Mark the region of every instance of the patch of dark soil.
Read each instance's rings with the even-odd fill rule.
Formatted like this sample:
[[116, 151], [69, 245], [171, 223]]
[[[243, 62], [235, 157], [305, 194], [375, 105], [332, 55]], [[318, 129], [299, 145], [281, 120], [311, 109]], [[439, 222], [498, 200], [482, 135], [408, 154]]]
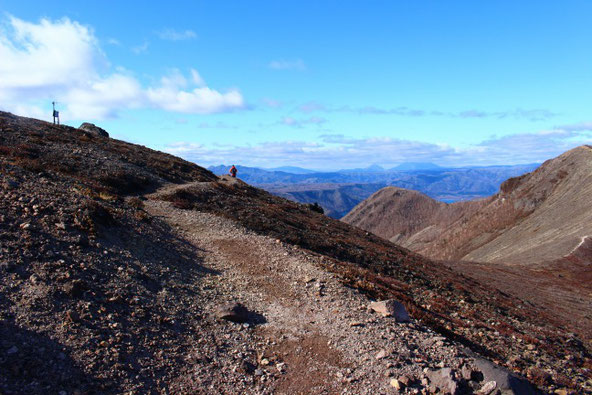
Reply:
[[335, 367], [340, 368], [346, 368], [350, 365], [343, 361], [339, 352], [329, 347], [327, 338], [318, 334], [312, 334], [311, 336], [295, 339], [288, 339], [281, 342], [269, 350], [271, 355], [277, 355], [286, 366], [285, 372], [278, 381], [275, 390], [282, 394], [310, 394], [327, 392], [338, 393], [342, 386], [341, 381], [336, 378], [327, 381]]

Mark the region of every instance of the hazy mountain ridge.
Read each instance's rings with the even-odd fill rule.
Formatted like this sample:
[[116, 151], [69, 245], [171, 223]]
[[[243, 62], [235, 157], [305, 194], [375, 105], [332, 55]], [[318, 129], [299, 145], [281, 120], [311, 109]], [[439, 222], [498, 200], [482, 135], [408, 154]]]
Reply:
[[[430, 170], [413, 170], [401, 171], [392, 169], [379, 171], [373, 171], [366, 169], [341, 170], [337, 172], [315, 172], [304, 174], [296, 174], [250, 167], [238, 166], [239, 176], [244, 181], [260, 187], [284, 197], [303, 203], [311, 203], [318, 202], [325, 210], [327, 214], [335, 218], [341, 218], [359, 203], [381, 188], [388, 186], [417, 190], [435, 199], [450, 202], [485, 197], [495, 194], [502, 182], [509, 178], [521, 175], [536, 168], [536, 164], [508, 166], [496, 166], [444, 169], [432, 164], [417, 164], [411, 163], [410, 166], [414, 167], [430, 165]], [[208, 168], [218, 175], [226, 174], [229, 167], [223, 165]]]

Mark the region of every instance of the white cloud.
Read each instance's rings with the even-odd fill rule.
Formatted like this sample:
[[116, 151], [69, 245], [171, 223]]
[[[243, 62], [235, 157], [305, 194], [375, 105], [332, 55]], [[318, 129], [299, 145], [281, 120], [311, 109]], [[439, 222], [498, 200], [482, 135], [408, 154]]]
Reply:
[[581, 122], [573, 124], [558, 126], [557, 129], [559, 129], [564, 130], [569, 132], [580, 131], [592, 131], [592, 121], [587, 121], [589, 122]]
[[164, 86], [157, 88], [150, 88], [147, 92], [147, 96], [150, 102], [156, 107], [175, 112], [205, 114], [224, 111], [229, 111], [233, 109], [242, 108], [244, 104], [242, 96], [238, 91], [234, 90], [224, 93], [213, 90], [207, 87], [201, 88], [196, 88], [191, 91], [183, 91], [171, 87]]
[[[241, 94], [236, 90], [231, 90], [225, 93], [221, 93], [207, 87], [197, 87], [188, 91], [182, 90], [190, 84], [178, 70], [173, 70], [171, 74], [162, 78], [160, 87], [146, 89], [147, 99], [153, 106], [170, 111], [185, 113], [192, 113], [205, 114], [243, 108], [245, 104]], [[203, 85], [203, 81], [196, 70], [192, 70], [192, 83]]]
[[281, 119], [279, 123], [283, 125], [300, 128], [306, 125], [320, 125], [328, 121], [323, 118], [314, 116], [304, 119], [297, 119], [292, 117], [286, 116]]
[[94, 120], [115, 117], [122, 110], [138, 108], [152, 108], [175, 112], [204, 114], [222, 112], [240, 109], [245, 106], [243, 97], [237, 89], [221, 92], [207, 86], [197, 70], [189, 69], [189, 80], [176, 68], [160, 79], [160, 84], [145, 87], [128, 71], [120, 67], [111, 70], [91, 28], [66, 18], [54, 21], [43, 19], [36, 24], [9, 16], [0, 28], [0, 106], [4, 110], [12, 111], [22, 115], [49, 118], [51, 114], [46, 108], [51, 101], [58, 100], [62, 119]]
[[262, 101], [265, 106], [272, 108], [281, 108], [283, 107], [283, 103], [281, 101], [269, 98], [263, 98]]
[[0, 31], [0, 88], [5, 95], [7, 91], [17, 91], [23, 94], [35, 95], [38, 91], [57, 90], [72, 83], [79, 83], [96, 76], [94, 69], [97, 59], [103, 57], [96, 40], [90, 28], [64, 18], [54, 23], [44, 19], [38, 24], [29, 23], [11, 16], [8, 20], [8, 26]]
[[206, 85], [205, 82], [197, 70], [193, 69], [191, 69], [190, 72], [191, 72], [192, 80], [194, 84], [201, 87]]
[[473, 109], [454, 112], [446, 112], [438, 110], [430, 110], [416, 109], [403, 106], [387, 108], [372, 106], [353, 107], [348, 105], [342, 106], [336, 106], [326, 105], [318, 102], [310, 101], [297, 106], [296, 110], [304, 113], [319, 112], [324, 112], [351, 113], [365, 115], [389, 115], [413, 117], [436, 117], [469, 118], [524, 119], [532, 121], [538, 121], [547, 120], [557, 116], [558, 114], [546, 109], [523, 109], [519, 108], [501, 111], [488, 111]]
[[158, 35], [162, 40], [177, 41], [193, 39], [197, 38], [197, 34], [193, 31], [188, 29], [183, 31], [178, 31], [174, 29], [168, 28], [157, 32]]
[[217, 147], [213, 148], [189, 143], [178, 143], [167, 146], [165, 151], [178, 155], [202, 165], [212, 165], [230, 162], [253, 166], [270, 167], [285, 165], [297, 165], [312, 168], [328, 169], [351, 168], [353, 162], [358, 167], [378, 163], [385, 167], [390, 167], [403, 162], [432, 162], [443, 166], [494, 165], [503, 165], [540, 162], [559, 155], [564, 152], [579, 145], [592, 143], [592, 133], [573, 133], [558, 129], [553, 131], [518, 134], [491, 139], [472, 146], [461, 148], [442, 144], [381, 137], [363, 139], [348, 137], [340, 134], [320, 135], [320, 143], [294, 141], [264, 143], [254, 146]]
[[306, 70], [306, 65], [302, 59], [297, 59], [293, 60], [274, 60], [269, 63], [268, 67], [275, 70], [291, 70], [302, 71]]
[[87, 118], [94, 119], [99, 119], [112, 118], [116, 116], [118, 110], [125, 108], [139, 108], [144, 104], [142, 88], [136, 79], [130, 76], [119, 74], [113, 74], [103, 78], [98, 78], [87, 83], [71, 87], [63, 97], [62, 101], [66, 102], [68, 118], [81, 119]]
[[118, 40], [114, 38], [110, 38], [106, 40], [107, 44], [117, 46], [121, 46], [121, 42]]
[[137, 55], [148, 52], [149, 42], [146, 41], [141, 44], [136, 46], [132, 46], [131, 51], [135, 54]]

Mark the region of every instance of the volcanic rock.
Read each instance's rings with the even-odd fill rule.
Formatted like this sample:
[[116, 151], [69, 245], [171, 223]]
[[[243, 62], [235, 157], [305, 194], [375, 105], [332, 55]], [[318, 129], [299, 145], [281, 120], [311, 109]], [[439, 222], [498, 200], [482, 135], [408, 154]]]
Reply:
[[232, 302], [218, 307], [216, 312], [216, 316], [220, 319], [231, 321], [237, 323], [244, 323], [248, 321], [249, 317], [249, 313], [248, 309], [239, 303], [232, 303]]
[[79, 129], [92, 135], [100, 137], [109, 137], [109, 134], [103, 129], [99, 127], [94, 124], [85, 122], [79, 127]]
[[380, 314], [384, 317], [394, 317], [397, 322], [409, 322], [410, 318], [404, 306], [399, 302], [395, 300], [383, 300], [385, 301], [372, 302], [369, 306], [370, 309]]

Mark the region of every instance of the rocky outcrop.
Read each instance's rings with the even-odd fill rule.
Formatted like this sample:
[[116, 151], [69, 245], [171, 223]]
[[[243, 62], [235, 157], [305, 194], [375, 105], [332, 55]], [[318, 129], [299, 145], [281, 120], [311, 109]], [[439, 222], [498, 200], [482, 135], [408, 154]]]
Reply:
[[109, 134], [103, 129], [91, 123], [84, 122], [79, 128], [79, 130], [81, 130], [95, 136], [102, 137], [109, 137]]

